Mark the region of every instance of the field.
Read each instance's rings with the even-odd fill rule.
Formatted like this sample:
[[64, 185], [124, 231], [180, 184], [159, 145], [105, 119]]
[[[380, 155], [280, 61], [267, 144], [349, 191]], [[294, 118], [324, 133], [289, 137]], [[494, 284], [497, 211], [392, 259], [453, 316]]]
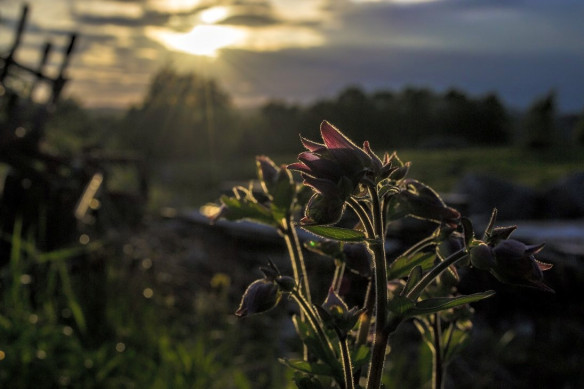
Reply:
[[[412, 161], [410, 175], [428, 184], [437, 190], [444, 193], [452, 191], [461, 177], [468, 173], [476, 173], [487, 174], [534, 188], [543, 189], [571, 173], [584, 170], [584, 147], [568, 147], [537, 151], [510, 147], [498, 147], [496, 148], [473, 148], [430, 150], [397, 150], [401, 161]], [[255, 162], [253, 156], [249, 156], [214, 162], [180, 161], [169, 162], [153, 170], [152, 209], [162, 206], [186, 206], [197, 207], [215, 199], [219, 193], [226, 191], [235, 183], [244, 184], [255, 177]], [[268, 155], [277, 163], [287, 164], [296, 161], [296, 155]]]

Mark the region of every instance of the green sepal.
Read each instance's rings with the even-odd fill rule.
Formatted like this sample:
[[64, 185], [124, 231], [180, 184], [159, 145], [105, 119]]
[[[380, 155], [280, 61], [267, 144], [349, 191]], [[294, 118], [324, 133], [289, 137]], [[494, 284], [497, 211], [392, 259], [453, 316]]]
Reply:
[[474, 239], [474, 231], [472, 223], [469, 218], [463, 217], [461, 219], [461, 223], [463, 228], [464, 238], [465, 248], [469, 248], [471, 244]]
[[365, 240], [365, 236], [363, 232], [345, 228], [328, 226], [314, 225], [306, 226], [302, 226], [302, 228], [316, 235], [324, 238], [347, 242], [361, 242]]
[[402, 278], [408, 275], [414, 267], [421, 266], [422, 270], [425, 271], [429, 270], [433, 267], [435, 259], [435, 253], [431, 252], [422, 252], [409, 256], [400, 256], [388, 266], [388, 279], [390, 280]]

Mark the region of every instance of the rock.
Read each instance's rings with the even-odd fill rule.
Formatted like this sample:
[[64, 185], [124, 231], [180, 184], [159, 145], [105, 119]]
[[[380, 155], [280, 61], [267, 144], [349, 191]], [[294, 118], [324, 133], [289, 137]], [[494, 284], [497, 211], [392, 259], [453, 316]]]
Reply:
[[551, 187], [543, 194], [544, 212], [546, 217], [556, 219], [571, 219], [584, 217], [584, 172], [577, 172], [559, 181]]
[[504, 180], [490, 176], [478, 174], [467, 174], [460, 181], [455, 189], [455, 193], [466, 196], [468, 204], [467, 207], [469, 215], [488, 218], [495, 207], [498, 211], [498, 220], [509, 220], [532, 219], [540, 218], [540, 210], [541, 202], [540, 197], [536, 191], [526, 187], [508, 182]]

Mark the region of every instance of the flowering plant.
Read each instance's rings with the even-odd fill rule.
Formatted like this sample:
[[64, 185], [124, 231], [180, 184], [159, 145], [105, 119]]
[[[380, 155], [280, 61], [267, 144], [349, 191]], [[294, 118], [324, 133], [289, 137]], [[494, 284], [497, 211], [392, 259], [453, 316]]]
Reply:
[[[448, 362], [462, 346], [471, 327], [472, 310], [469, 304], [493, 296], [493, 290], [462, 296], [456, 289], [459, 267], [470, 266], [487, 271], [503, 282], [552, 291], [543, 281], [543, 271], [552, 267], [534, 258], [544, 245], [529, 246], [509, 238], [515, 227], [495, 227], [496, 215], [495, 210], [481, 240], [476, 237], [471, 222], [446, 204], [432, 188], [407, 176], [410, 164], [402, 162], [395, 153], [377, 157], [367, 141], [360, 148], [326, 120], [321, 126], [322, 143], [300, 138], [306, 150], [298, 155], [298, 162], [278, 167], [266, 156], [257, 157], [257, 162], [261, 193], [257, 194], [250, 188], [235, 187], [233, 196], [223, 196], [218, 211], [212, 217], [233, 220], [249, 219], [274, 226], [287, 242], [293, 276], [282, 276], [274, 263], [263, 269], [264, 277], [254, 282], [246, 289], [236, 316], [245, 317], [274, 308], [284, 296], [288, 296], [298, 304], [300, 314], [292, 319], [304, 348], [303, 359], [283, 361], [296, 370], [295, 381], [299, 388], [323, 388], [327, 387], [380, 389], [389, 338], [403, 322], [412, 319], [433, 354], [432, 385], [437, 389], [444, 385], [444, 370]], [[311, 300], [309, 276], [304, 265], [303, 250], [297, 235], [297, 226], [319, 237], [304, 244], [304, 248], [332, 258], [335, 263], [335, 270], [327, 298], [321, 305]], [[386, 233], [388, 225], [405, 217], [424, 219], [434, 224], [434, 231], [396, 257], [388, 258], [386, 254]], [[341, 291], [343, 276], [347, 269], [363, 277], [369, 286], [362, 292], [361, 305], [349, 308]], [[349, 214], [357, 221], [351, 229], [337, 225]], [[457, 242], [460, 248], [454, 251], [445, 250], [444, 242]], [[291, 171], [299, 172], [303, 180], [301, 185], [293, 181]]]

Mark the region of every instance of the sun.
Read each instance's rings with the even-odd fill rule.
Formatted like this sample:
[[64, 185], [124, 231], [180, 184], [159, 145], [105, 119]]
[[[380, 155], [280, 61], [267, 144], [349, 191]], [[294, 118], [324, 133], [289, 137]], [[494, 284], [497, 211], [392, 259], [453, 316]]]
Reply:
[[189, 33], [179, 33], [160, 30], [151, 31], [152, 37], [163, 44], [169, 49], [195, 55], [211, 57], [217, 57], [218, 51], [222, 48], [235, 45], [245, 39], [245, 31], [236, 27], [217, 25], [197, 25]]

